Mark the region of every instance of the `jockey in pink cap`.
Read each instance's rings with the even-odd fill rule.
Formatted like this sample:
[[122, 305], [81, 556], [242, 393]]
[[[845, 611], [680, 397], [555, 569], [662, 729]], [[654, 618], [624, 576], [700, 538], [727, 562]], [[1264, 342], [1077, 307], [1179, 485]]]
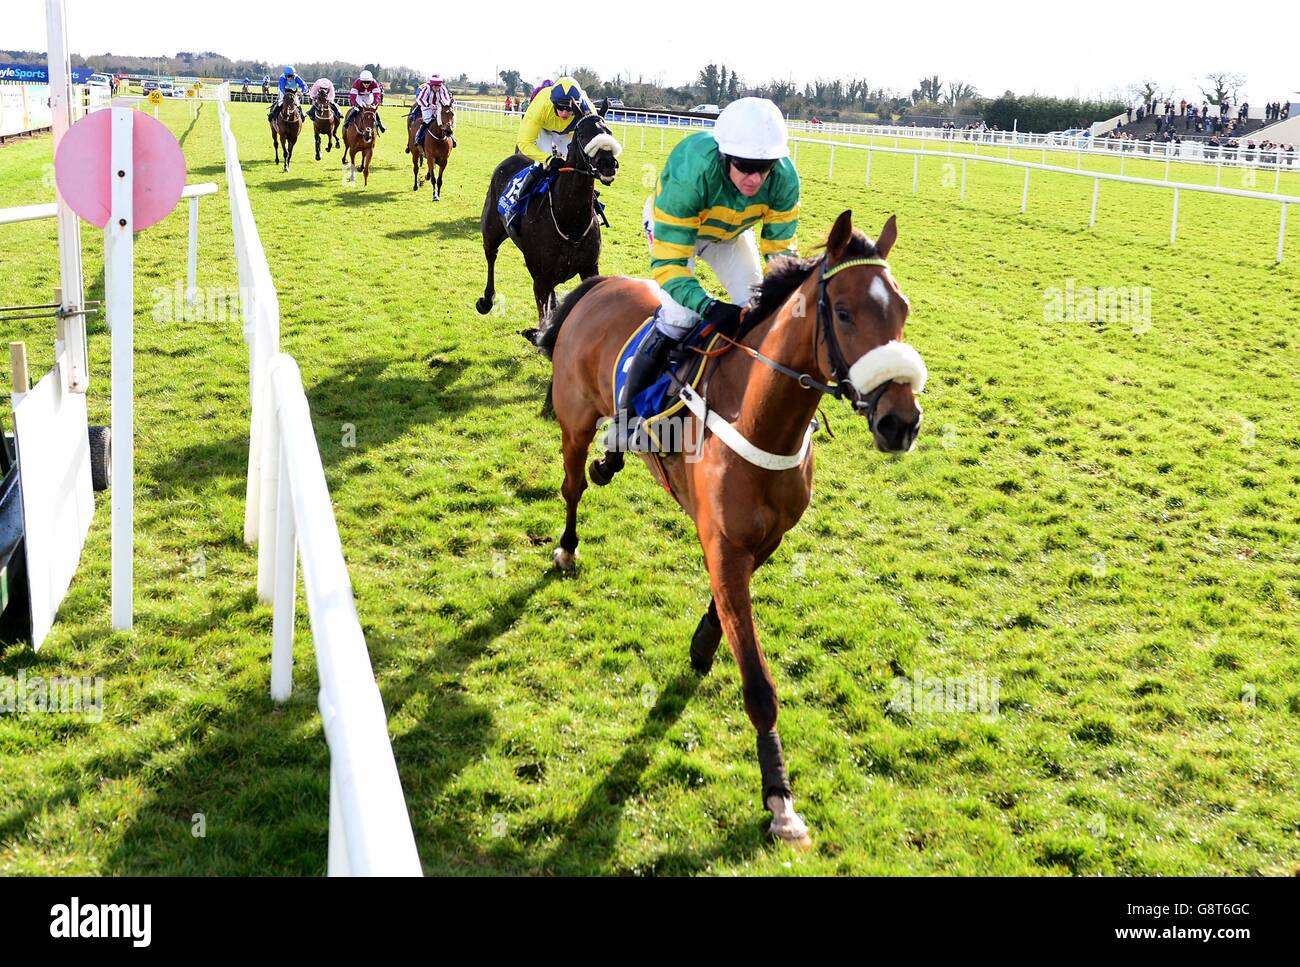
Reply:
[[[416, 94], [414, 106], [408, 116], [408, 124], [415, 119], [418, 111], [422, 122], [416, 137], [416, 144], [422, 144], [424, 135], [429, 125], [436, 117], [440, 125], [443, 108], [452, 106], [454, 99], [438, 73], [433, 73]], [[451, 144], [455, 147], [456, 143], [453, 135]]]

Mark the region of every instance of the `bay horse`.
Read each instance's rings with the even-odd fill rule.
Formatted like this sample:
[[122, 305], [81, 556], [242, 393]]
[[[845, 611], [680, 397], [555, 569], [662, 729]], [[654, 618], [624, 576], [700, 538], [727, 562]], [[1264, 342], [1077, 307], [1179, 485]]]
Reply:
[[[706, 374], [707, 406], [693, 390], [683, 390], [694, 426], [698, 451], [685, 456], [641, 455], [661, 482], [695, 523], [709, 573], [712, 598], [693, 635], [689, 655], [695, 672], [707, 674], [724, 633], [739, 668], [745, 708], [756, 734], [764, 806], [773, 814], [769, 834], [800, 847], [809, 845], [808, 827], [795, 810], [777, 729], [777, 692], [756, 633], [750, 593], [751, 578], [802, 516], [812, 496], [812, 420], [824, 393], [846, 398], [868, 422], [877, 449], [894, 454], [912, 449], [921, 424], [921, 410], [913, 394], [924, 387], [926, 368], [915, 348], [901, 341], [910, 305], [888, 270], [887, 258], [897, 238], [896, 219], [891, 217], [874, 243], [853, 227], [849, 210], [835, 221], [821, 257], [810, 259], [785, 258], [775, 263], [757, 290], [737, 338]], [[576, 528], [578, 504], [587, 484], [583, 466], [600, 418], [616, 415], [611, 371], [630, 334], [658, 308], [662, 294], [654, 283], [622, 277], [591, 277], [579, 285], [531, 339], [551, 359], [554, 414], [562, 429], [566, 525], [553, 559], [560, 570], [572, 570], [579, 541]], [[612, 451], [590, 468], [593, 483], [605, 484], [622, 463], [623, 452]], [[708, 433], [699, 430], [702, 412]]]
[[[535, 201], [519, 216], [516, 241], [532, 278], [539, 322], [555, 307], [555, 287], [577, 275], [584, 280], [597, 274], [601, 244], [600, 224], [596, 209], [595, 180], [610, 186], [618, 170], [617, 156], [622, 149], [602, 119], [607, 103], [599, 113], [586, 115], [576, 123], [565, 161], [552, 160], [551, 170], [554, 181], [545, 198]], [[475, 303], [479, 314], [488, 314], [495, 301], [494, 270], [499, 248], [508, 236], [496, 203], [512, 177], [533, 162], [518, 151], [498, 164], [492, 175], [481, 215], [481, 230], [487, 266], [487, 279], [483, 296]]]
[[276, 162], [280, 163], [280, 149], [283, 144], [283, 171], [288, 172], [293, 150], [302, 128], [303, 119], [299, 106], [297, 89], [286, 90], [284, 102], [277, 116], [271, 123], [273, 145], [276, 152]]
[[378, 139], [377, 118], [377, 108], [372, 105], [359, 107], [359, 112], [351, 124], [345, 127], [344, 132], [343, 167], [351, 166], [349, 182], [355, 182], [356, 166], [356, 156], [361, 153], [362, 159], [363, 185], [368, 185], [368, 176], [373, 151]]
[[[420, 171], [422, 160], [427, 164], [427, 180], [432, 186], [434, 201], [439, 201], [443, 176], [452, 150], [455, 121], [454, 105], [439, 105], [437, 117], [431, 120], [422, 146], [416, 144], [416, 136], [422, 124], [420, 113], [416, 113], [414, 121], [408, 123], [408, 150], [412, 159], [414, 180], [413, 190], [418, 191], [421, 182]], [[434, 174], [435, 165], [437, 169], [436, 180]]]
[[337, 134], [341, 121], [335, 114], [333, 101], [327, 91], [322, 90], [312, 104], [314, 109], [313, 124], [315, 143], [315, 160], [321, 160], [321, 135], [325, 136], [326, 143], [325, 152], [330, 152], [333, 146], [343, 146]]

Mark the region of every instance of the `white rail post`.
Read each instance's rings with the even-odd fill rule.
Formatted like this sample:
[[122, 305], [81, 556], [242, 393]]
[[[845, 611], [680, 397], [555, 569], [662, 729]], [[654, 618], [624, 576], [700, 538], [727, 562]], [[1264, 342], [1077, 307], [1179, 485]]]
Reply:
[[966, 159], [963, 158], [961, 168], [961, 178], [960, 199], [964, 200], [966, 196], [966, 187], [967, 165]]
[[798, 157], [799, 142], [796, 140], [794, 144], [792, 163], [797, 165]]
[[278, 521], [281, 463], [279, 454], [282, 448], [281, 428], [277, 410], [279, 405], [274, 388], [273, 373], [275, 356], [267, 356], [262, 361], [258, 383], [261, 423], [260, 438], [258, 442], [260, 476], [258, 494], [258, 595], [260, 602], [274, 605], [276, 594]]
[[111, 108], [110, 193], [110, 218], [105, 230], [105, 288], [111, 337], [111, 416], [113, 436], [113, 483], [111, 501], [111, 609], [113, 630], [131, 630], [133, 626], [133, 451], [134, 447], [133, 410], [133, 320], [134, 306], [133, 273], [134, 218], [133, 205], [133, 113], [127, 108]]
[[1097, 207], [1100, 183], [1100, 179], [1094, 179], [1094, 190], [1092, 198], [1089, 228], [1095, 227]]
[[277, 497], [277, 521], [273, 628], [271, 696], [274, 701], [285, 702], [291, 695], [292, 681], [297, 552], [295, 523], [286, 449], [281, 446], [275, 458], [279, 466], [279, 480]]
[[1221, 152], [1217, 155], [1216, 166], [1216, 187], [1221, 187], [1222, 162], [1222, 154]]
[[1168, 153], [1168, 148], [1166, 147], [1165, 167], [1164, 176], [1164, 181], [1168, 182], [1169, 178], [1170, 164], [1170, 159]]
[[1024, 181], [1022, 193], [1022, 201], [1020, 210], [1023, 215], [1026, 212], [1030, 181], [1030, 176], [1031, 168], [1025, 167]]
[[[73, 392], [85, 394], [89, 384], [89, 373], [84, 306], [84, 279], [80, 219], [64, 201], [56, 186], [58, 247], [60, 268], [61, 308], [64, 312], [64, 342], [68, 356], [68, 385]], [[46, 0], [46, 15], [50, 104], [53, 145], [55, 152], [72, 122], [73, 105], [70, 100], [71, 86], [70, 60], [66, 42], [67, 34], [64, 0]]]
[[916, 194], [919, 174], [919, 155], [914, 155], [914, 167], [912, 188], [912, 192]]
[[1288, 204], [1286, 201], [1281, 204], [1281, 211], [1279, 235], [1276, 261], [1280, 264], [1283, 260], [1285, 235], [1286, 231], [1286, 220]]
[[641, 150], [644, 150], [645, 144], [645, 126], [641, 124], [640, 131], [640, 146]]
[[1176, 244], [1178, 216], [1179, 210], [1179, 190], [1176, 186], [1173, 190], [1173, 204], [1171, 228], [1171, 246]]
[[867, 156], [865, 186], [869, 188], [871, 179], [872, 151], [868, 147]]
[[1274, 194], [1279, 193], [1280, 181], [1281, 160], [1280, 155], [1280, 150], [1279, 150], [1275, 175], [1275, 179]]
[[190, 198], [189, 215], [189, 238], [187, 284], [187, 303], [193, 305], [197, 295], [196, 277], [198, 250], [198, 223], [199, 199], [196, 195]]
[[828, 170], [828, 181], [833, 180], [835, 149], [833, 143], [830, 147], [830, 156]]
[[1126, 156], [1121, 152], [1121, 158], [1120, 173], [1122, 177], [1125, 173], [1125, 168]]

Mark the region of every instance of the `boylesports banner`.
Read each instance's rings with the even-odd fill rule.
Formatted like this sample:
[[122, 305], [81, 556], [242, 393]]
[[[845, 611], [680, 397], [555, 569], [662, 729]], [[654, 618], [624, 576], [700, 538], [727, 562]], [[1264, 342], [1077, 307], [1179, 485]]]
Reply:
[[[0, 63], [0, 81], [45, 84], [49, 82], [48, 68], [44, 65], [34, 64]], [[88, 68], [72, 68], [72, 79], [74, 84], [83, 84], [88, 82], [94, 71]]]

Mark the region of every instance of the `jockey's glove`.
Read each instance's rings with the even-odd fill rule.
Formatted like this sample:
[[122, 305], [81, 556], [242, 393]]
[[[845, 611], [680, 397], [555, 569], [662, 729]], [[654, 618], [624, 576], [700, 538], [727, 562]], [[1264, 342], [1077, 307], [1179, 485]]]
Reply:
[[735, 333], [738, 329], [742, 313], [742, 307], [738, 305], [719, 300], [715, 300], [708, 308], [703, 315], [703, 320], [715, 330], [728, 335]]

